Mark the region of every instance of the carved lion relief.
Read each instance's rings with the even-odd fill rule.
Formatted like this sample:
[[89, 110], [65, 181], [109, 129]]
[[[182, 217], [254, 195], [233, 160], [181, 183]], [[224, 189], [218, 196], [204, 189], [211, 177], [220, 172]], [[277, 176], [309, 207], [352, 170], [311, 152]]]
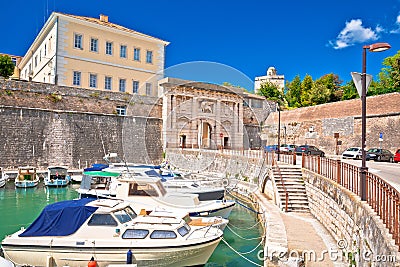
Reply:
[[213, 110], [214, 102], [206, 101], [202, 101], [200, 104], [200, 108], [201, 112], [206, 113], [213, 113]]

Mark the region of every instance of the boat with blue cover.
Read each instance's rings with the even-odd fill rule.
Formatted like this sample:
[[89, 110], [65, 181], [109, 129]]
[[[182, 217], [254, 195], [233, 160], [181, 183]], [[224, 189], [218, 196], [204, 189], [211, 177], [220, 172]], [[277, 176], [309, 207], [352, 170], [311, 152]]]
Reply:
[[205, 264], [222, 238], [223, 233], [215, 223], [203, 224], [187, 216], [183, 218], [173, 213], [147, 212], [143, 210], [139, 214], [135, 213], [128, 202], [120, 200], [102, 199], [79, 199], [63, 201], [51, 204], [45, 207], [37, 219], [26, 229], [22, 229], [5, 237], [1, 244], [5, 259], [18, 265], [39, 266], [68, 266], [72, 267], [87, 266], [87, 262], [93, 257], [99, 267], [105, 267], [112, 264], [124, 264], [127, 260], [127, 254], [129, 252], [131, 263], [141, 266], [192, 266]]

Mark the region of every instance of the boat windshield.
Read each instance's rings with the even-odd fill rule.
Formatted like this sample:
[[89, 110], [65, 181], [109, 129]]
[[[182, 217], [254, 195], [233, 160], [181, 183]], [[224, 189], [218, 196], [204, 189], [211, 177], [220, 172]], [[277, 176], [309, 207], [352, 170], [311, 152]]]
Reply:
[[135, 212], [129, 207], [126, 208], [122, 210], [119, 210], [115, 212], [114, 211], [114, 215], [118, 220], [121, 224], [128, 222], [135, 218], [137, 216]]

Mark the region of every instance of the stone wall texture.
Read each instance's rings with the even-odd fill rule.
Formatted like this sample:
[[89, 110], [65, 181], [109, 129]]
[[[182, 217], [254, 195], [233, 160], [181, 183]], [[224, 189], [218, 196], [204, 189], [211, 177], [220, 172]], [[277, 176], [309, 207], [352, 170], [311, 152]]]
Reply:
[[[9, 169], [14, 169], [19, 166], [32, 165], [42, 169], [50, 165], [64, 165], [70, 168], [83, 168], [94, 163], [105, 163], [102, 159], [105, 153], [116, 152], [122, 158], [130, 162], [147, 163], [153, 162], [158, 163], [162, 160], [161, 130], [162, 126], [161, 107], [157, 98], [130, 95], [123, 93], [100, 92], [91, 90], [20, 81], [7, 81], [1, 80], [0, 85], [0, 166]], [[127, 106], [127, 116], [116, 116], [116, 106]]]
[[[390, 237], [391, 236], [380, 218], [366, 202], [362, 202], [358, 196], [329, 179], [303, 169], [303, 175], [309, 202], [309, 207], [311, 212], [326, 228], [338, 243], [339, 248], [343, 248], [345, 253], [356, 253], [357, 266], [398, 266], [400, 255], [398, 248]], [[387, 258], [391, 258], [392, 260], [377, 262], [373, 263], [372, 259], [383, 256]], [[397, 261], [393, 262], [395, 256]]]
[[[281, 142], [285, 141], [289, 143], [300, 145], [305, 144], [316, 145], [329, 154], [334, 154], [336, 147], [336, 140], [333, 133], [339, 133], [339, 140], [343, 142], [339, 149], [339, 153], [351, 146], [361, 146], [361, 99], [354, 99], [338, 102], [325, 104], [311, 107], [307, 107], [281, 112]], [[394, 152], [400, 147], [400, 93], [392, 93], [367, 98], [367, 130], [366, 134], [367, 142], [367, 148], [374, 147], [382, 147]], [[278, 115], [276, 112], [270, 115], [265, 122], [264, 132], [267, 137], [267, 144], [272, 144], [277, 143], [277, 135]], [[383, 140], [380, 144], [379, 137], [379, 133], [383, 133]]]

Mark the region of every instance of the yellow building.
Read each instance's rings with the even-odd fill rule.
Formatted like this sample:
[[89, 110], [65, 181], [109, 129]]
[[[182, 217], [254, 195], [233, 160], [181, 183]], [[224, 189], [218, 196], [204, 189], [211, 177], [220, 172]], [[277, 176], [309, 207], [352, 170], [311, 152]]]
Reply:
[[165, 48], [169, 43], [160, 39], [138, 32], [110, 22], [107, 15], [100, 15], [100, 19], [53, 12], [37, 36], [19, 65], [20, 73], [20, 79], [69, 86], [119, 92], [136, 93], [142, 95], [157, 96], [157, 81], [164, 76]]
[[9, 56], [15, 67], [14, 66], [14, 71], [12, 75], [8, 78], [14, 79], [18, 79], [19, 77], [19, 72], [18, 65], [22, 59], [22, 57], [20, 56], [16, 56], [8, 54], [0, 53], [0, 55], [5, 56]]

